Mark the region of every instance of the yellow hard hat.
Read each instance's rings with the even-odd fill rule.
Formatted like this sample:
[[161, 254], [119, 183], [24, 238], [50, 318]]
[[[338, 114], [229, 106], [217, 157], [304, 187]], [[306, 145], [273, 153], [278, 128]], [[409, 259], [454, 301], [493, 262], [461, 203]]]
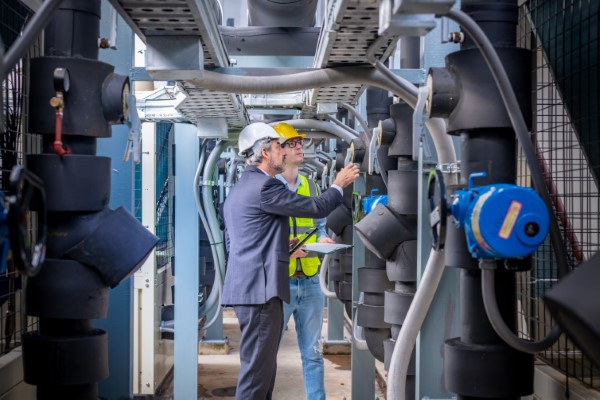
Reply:
[[287, 141], [288, 140], [298, 138], [303, 139], [307, 136], [304, 134], [300, 134], [292, 125], [285, 123], [279, 123], [272, 126], [275, 131]]

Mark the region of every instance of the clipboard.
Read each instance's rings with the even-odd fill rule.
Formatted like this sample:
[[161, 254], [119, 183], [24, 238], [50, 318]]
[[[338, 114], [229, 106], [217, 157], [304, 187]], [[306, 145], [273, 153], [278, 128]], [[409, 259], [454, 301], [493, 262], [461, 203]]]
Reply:
[[310, 253], [314, 253], [317, 255], [321, 255], [330, 254], [353, 247], [353, 245], [349, 244], [341, 244], [337, 243], [333, 244], [327, 243], [308, 243], [303, 250]]
[[291, 255], [303, 245], [305, 244], [307, 240], [317, 232], [318, 228], [316, 227], [308, 232], [307, 233], [305, 237], [293, 246], [290, 250], [289, 254]]

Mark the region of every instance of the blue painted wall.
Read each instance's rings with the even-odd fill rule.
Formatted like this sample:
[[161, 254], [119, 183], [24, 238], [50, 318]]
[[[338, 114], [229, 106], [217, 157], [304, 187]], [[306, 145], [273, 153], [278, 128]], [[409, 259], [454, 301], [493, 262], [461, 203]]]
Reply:
[[[108, 319], [95, 321], [96, 326], [107, 331], [109, 340], [109, 378], [99, 384], [99, 392], [102, 399], [113, 400], [132, 399], [133, 362], [132, 357], [133, 329], [133, 304], [132, 300], [133, 286], [133, 281], [131, 277], [110, 291], [110, 298]], [[97, 155], [111, 157], [111, 193], [110, 208], [115, 209], [121, 206], [134, 214], [133, 195], [133, 172], [132, 163], [122, 161], [128, 135], [128, 128], [123, 125], [114, 125], [112, 129], [112, 138], [97, 139]], [[131, 30], [119, 16], [118, 21], [118, 29], [117, 50], [107, 49], [100, 49], [100, 61], [116, 66], [114, 72], [129, 76], [133, 57], [133, 35]], [[108, 37], [111, 7], [107, 0], [102, 0], [101, 36]]]

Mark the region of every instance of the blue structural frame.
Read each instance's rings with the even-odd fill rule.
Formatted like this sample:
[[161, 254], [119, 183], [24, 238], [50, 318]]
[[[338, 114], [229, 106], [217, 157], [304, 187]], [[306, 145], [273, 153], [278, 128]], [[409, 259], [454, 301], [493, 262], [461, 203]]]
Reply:
[[[362, 350], [356, 346], [356, 342], [352, 339], [351, 352], [351, 399], [364, 399], [366, 400], [375, 398], [375, 359], [368, 349]], [[365, 262], [365, 249], [364, 245], [358, 236], [355, 230], [353, 230], [352, 279], [353, 316], [352, 321], [352, 331], [354, 331], [354, 326], [357, 322], [356, 314], [360, 293], [358, 286], [358, 273], [357, 269], [364, 266]], [[361, 197], [365, 195], [365, 174], [363, 173], [356, 179], [353, 185], [353, 191], [358, 193]]]
[[[95, 326], [107, 331], [109, 343], [109, 378], [99, 383], [99, 395], [108, 400], [132, 399], [133, 360], [132, 356], [133, 326], [133, 283], [131, 277], [110, 291], [108, 318], [95, 321]], [[133, 198], [134, 178], [132, 162], [123, 162], [123, 155], [128, 137], [128, 128], [124, 125], [113, 125], [112, 130], [112, 138], [97, 139], [97, 155], [111, 157], [111, 183], [110, 208], [115, 209], [121, 206], [133, 214], [134, 210]], [[118, 24], [117, 49], [100, 49], [99, 60], [115, 66], [115, 72], [124, 75], [128, 75], [131, 69], [133, 57], [133, 32], [121, 18], [117, 17]], [[100, 26], [101, 35], [108, 37], [111, 6], [107, 0], [102, 0], [102, 16]]]
[[199, 276], [198, 272], [199, 262], [199, 218], [194, 199], [194, 177], [197, 164], [199, 160], [199, 140], [195, 126], [190, 124], [174, 124], [175, 138], [175, 232], [175, 322], [174, 363], [174, 399], [197, 399], [198, 363], [198, 298]]

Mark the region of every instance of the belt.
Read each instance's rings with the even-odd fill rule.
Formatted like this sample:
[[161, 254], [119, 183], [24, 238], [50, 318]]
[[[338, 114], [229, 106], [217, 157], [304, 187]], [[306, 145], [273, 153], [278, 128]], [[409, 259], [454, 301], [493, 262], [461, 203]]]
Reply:
[[307, 276], [302, 272], [297, 272], [292, 276], [289, 278], [296, 278], [300, 279], [305, 278], [311, 278]]

